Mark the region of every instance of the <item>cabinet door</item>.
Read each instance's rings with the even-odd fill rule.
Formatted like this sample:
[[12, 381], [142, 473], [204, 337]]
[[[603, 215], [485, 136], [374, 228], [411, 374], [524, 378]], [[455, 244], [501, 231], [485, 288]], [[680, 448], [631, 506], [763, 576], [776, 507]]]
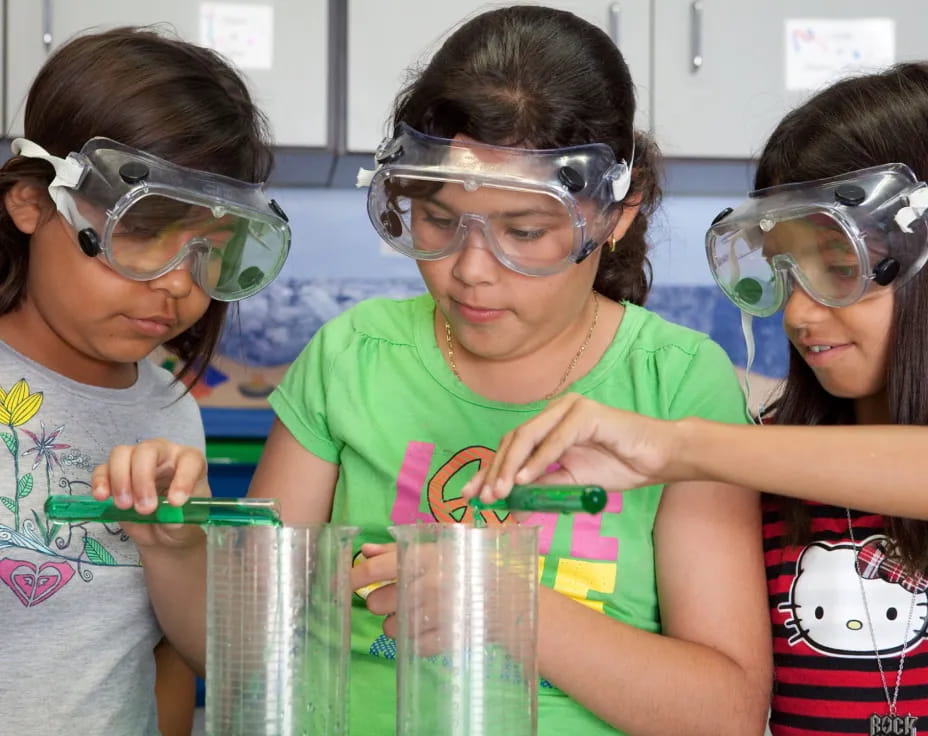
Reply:
[[79, 33], [122, 25], [160, 24], [175, 29], [179, 36], [195, 43], [211, 37], [218, 50], [239, 63], [256, 101], [269, 118], [275, 144], [290, 146], [321, 147], [327, 145], [328, 0], [225, 0], [215, 3], [184, 0], [95, 0], [91, 3], [68, 0], [7, 0], [6, 42], [9, 67], [5, 127], [13, 135], [22, 135], [23, 109], [29, 85], [51, 50]]
[[[495, 6], [482, 0], [460, 0], [456, 2], [417, 0], [348, 0], [347, 119], [346, 146], [349, 151], [363, 152], [375, 150], [385, 133], [394, 98], [407, 80], [407, 70], [416, 65], [426, 63], [450, 32], [465, 20]], [[617, 42], [626, 58], [638, 91], [637, 127], [649, 129], [649, 103], [651, 0], [552, 0], [544, 4], [570, 11], [604, 29]]]
[[[891, 21], [896, 62], [928, 57], [925, 35], [925, 0], [884, 0], [878, 4], [868, 0], [782, 0], [773, 3], [754, 0], [657, 0], [655, 5], [654, 96], [652, 119], [656, 136], [667, 156], [748, 158], [756, 154], [784, 114], [813, 94], [816, 83], [816, 64], [822, 62], [823, 69], [841, 65], [841, 60], [862, 53], [868, 59], [880, 42], [883, 19]], [[787, 22], [799, 20], [807, 21], [805, 38], [787, 40]], [[832, 21], [857, 22], [843, 39]], [[803, 75], [787, 74], [787, 64], [803, 59]], [[810, 42], [821, 43], [819, 61], [805, 53]]]

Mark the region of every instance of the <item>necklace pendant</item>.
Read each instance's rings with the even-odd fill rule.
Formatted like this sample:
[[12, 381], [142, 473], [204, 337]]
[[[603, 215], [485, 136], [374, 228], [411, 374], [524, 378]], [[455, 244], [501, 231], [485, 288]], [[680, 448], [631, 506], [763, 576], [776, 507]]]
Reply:
[[904, 715], [888, 715], [872, 714], [869, 719], [869, 736], [917, 736], [917, 730], [916, 725], [919, 718], [908, 714]]

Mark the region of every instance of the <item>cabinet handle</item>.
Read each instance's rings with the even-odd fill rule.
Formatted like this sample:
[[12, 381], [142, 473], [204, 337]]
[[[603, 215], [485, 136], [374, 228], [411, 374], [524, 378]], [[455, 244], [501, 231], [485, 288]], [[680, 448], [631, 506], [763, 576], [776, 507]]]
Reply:
[[46, 54], [51, 51], [53, 41], [52, 32], [52, 15], [53, 13], [52, 0], [44, 0], [43, 11], [43, 29], [42, 40]]
[[618, 47], [620, 46], [620, 30], [621, 8], [620, 4], [617, 1], [609, 5], [609, 25], [610, 35], [615, 45]]
[[692, 56], [691, 61], [692, 67], [692, 71], [696, 72], [702, 67], [703, 63], [702, 36], [703, 14], [703, 4], [701, 0], [694, 0], [691, 4], [690, 8], [691, 22], [691, 50]]

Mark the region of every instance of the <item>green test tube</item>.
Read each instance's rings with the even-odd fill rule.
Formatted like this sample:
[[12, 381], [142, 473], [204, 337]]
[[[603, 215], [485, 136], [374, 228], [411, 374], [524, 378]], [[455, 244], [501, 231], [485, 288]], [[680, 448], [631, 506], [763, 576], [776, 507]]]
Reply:
[[121, 509], [115, 506], [112, 499], [98, 500], [88, 496], [51, 495], [45, 502], [45, 512], [50, 520], [65, 522], [110, 522], [210, 524], [235, 526], [280, 525], [279, 505], [276, 499], [253, 498], [223, 498], [195, 497], [180, 506], [170, 505], [165, 497], [160, 497], [154, 512], [147, 514], [141, 514], [133, 508]]
[[470, 504], [478, 509], [484, 509], [508, 511], [530, 511], [564, 513], [584, 512], [593, 514], [601, 512], [605, 507], [607, 500], [607, 495], [603, 488], [596, 486], [564, 485], [515, 485], [507, 497], [488, 504], [484, 503], [477, 498], [471, 499]]

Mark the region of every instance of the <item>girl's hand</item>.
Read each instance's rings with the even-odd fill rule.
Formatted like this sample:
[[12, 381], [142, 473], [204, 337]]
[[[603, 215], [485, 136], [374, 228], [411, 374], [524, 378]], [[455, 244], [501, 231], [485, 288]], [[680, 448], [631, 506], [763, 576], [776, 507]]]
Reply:
[[462, 494], [466, 497], [480, 496], [482, 502], [489, 503], [508, 495], [513, 484], [526, 484], [538, 481], [547, 484], [599, 485], [608, 491], [619, 491], [671, 480], [668, 476], [677, 441], [676, 424], [609, 407], [577, 394], [568, 394], [552, 402], [536, 416], [504, 436], [492, 462], [465, 485]]
[[[398, 562], [396, 544], [378, 544], [369, 543], [361, 545], [361, 553], [364, 559], [353, 566], [351, 573], [351, 587], [353, 591], [360, 592], [365, 599], [368, 610], [377, 615], [386, 616], [383, 627], [385, 635], [395, 638], [397, 633], [396, 623]], [[362, 590], [368, 588], [367, 592]]]
[[[192, 496], [211, 496], [206, 480], [207, 459], [198, 449], [173, 443], [160, 438], [141, 442], [135, 445], [121, 445], [113, 448], [107, 463], [97, 466], [91, 476], [92, 496], [100, 501], [112, 497], [116, 507], [122, 509], [134, 508], [141, 514], [152, 513], [156, 508], [159, 496], [166, 496], [171, 505], [180, 506]], [[198, 525], [168, 524], [126, 524], [122, 526], [139, 547], [156, 546], [182, 547], [191, 545], [202, 540], [203, 534]]]
[[[408, 577], [410, 609], [401, 612], [407, 619], [408, 630], [415, 638], [414, 645], [417, 656], [433, 656], [441, 651], [441, 642], [439, 636], [439, 626], [443, 612], [440, 593], [441, 577], [435, 555], [430, 553], [435, 545], [425, 543], [414, 552], [421, 567]], [[383, 632], [395, 640], [399, 634], [398, 617], [398, 558], [395, 544], [366, 544], [360, 550], [365, 559], [353, 567], [351, 574], [351, 587], [356, 591], [370, 585], [379, 583], [378, 587], [366, 594], [367, 609], [376, 615], [384, 615]]]

